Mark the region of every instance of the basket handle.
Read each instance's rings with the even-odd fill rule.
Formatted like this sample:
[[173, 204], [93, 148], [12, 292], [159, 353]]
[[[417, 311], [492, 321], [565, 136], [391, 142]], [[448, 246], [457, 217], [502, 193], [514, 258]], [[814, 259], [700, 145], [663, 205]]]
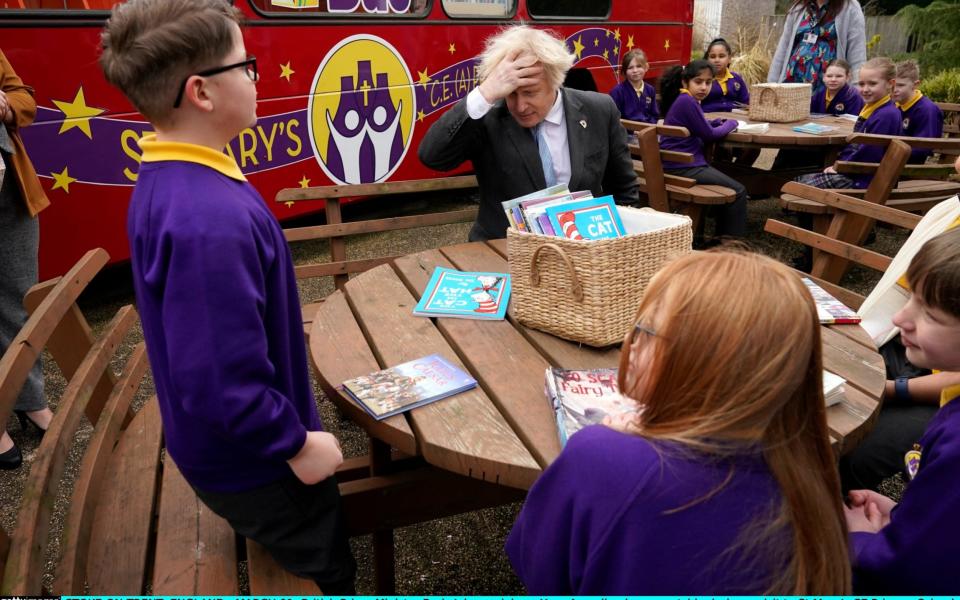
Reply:
[[531, 257], [530, 264], [530, 282], [533, 287], [539, 287], [540, 283], [540, 273], [538, 267], [538, 260], [541, 252], [545, 249], [553, 250], [564, 262], [567, 268], [568, 274], [572, 282], [571, 290], [573, 297], [576, 302], [583, 302], [583, 289], [571, 260], [563, 249], [554, 243], [546, 243], [537, 247]]
[[774, 98], [773, 103], [774, 107], [778, 107], [779, 103], [779, 98], [776, 93], [774, 89], [767, 87], [765, 87], [760, 90], [760, 104], [763, 104], [765, 96], [767, 92], [773, 93]]

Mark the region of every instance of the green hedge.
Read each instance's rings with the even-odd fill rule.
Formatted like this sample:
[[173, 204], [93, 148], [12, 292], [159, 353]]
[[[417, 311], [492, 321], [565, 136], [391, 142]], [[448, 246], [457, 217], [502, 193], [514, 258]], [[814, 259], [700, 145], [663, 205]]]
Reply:
[[939, 102], [960, 103], [960, 69], [955, 69], [957, 68], [943, 71], [932, 77], [923, 79], [920, 86], [924, 94], [933, 100]]

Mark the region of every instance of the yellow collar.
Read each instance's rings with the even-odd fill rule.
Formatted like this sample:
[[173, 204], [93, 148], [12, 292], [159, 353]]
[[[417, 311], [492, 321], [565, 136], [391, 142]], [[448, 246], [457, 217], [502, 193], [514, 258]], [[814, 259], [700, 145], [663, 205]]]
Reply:
[[911, 99], [905, 103], [896, 102], [897, 106], [899, 107], [901, 111], [907, 111], [923, 97], [923, 93], [919, 90], [915, 90], [913, 95]]
[[876, 102], [865, 105], [859, 114], [859, 118], [868, 119], [872, 115], [875, 110], [884, 105], [890, 102], [890, 95], [888, 94]]
[[208, 167], [226, 176], [239, 181], [247, 181], [235, 161], [223, 153], [204, 146], [181, 142], [166, 141], [162, 142], [156, 140], [156, 133], [144, 136], [138, 143], [143, 152], [142, 157], [142, 162], [179, 161], [197, 163]]
[[825, 89], [825, 101], [828, 106], [835, 96], [835, 94], [831, 96], [831, 92], [828, 88], [826, 91]]
[[729, 68], [726, 68], [724, 77], [718, 76], [714, 79], [720, 86], [723, 94], [725, 95], [727, 92], [727, 81], [731, 79], [733, 75]]
[[942, 407], [956, 398], [960, 397], [960, 384], [946, 387], [941, 391], [940, 406]]

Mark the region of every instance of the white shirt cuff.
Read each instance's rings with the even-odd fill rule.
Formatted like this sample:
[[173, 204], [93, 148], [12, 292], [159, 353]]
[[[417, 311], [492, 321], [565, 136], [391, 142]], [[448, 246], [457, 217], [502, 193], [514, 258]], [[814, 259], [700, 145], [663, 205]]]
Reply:
[[485, 100], [478, 88], [475, 88], [469, 92], [466, 99], [467, 107], [467, 112], [471, 119], [479, 120], [494, 106]]

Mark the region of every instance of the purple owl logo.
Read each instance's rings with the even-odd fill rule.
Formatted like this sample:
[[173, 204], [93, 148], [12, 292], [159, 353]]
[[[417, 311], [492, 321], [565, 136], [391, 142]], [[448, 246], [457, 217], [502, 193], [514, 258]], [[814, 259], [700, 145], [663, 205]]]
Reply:
[[348, 38], [333, 48], [318, 68], [310, 103], [310, 138], [320, 165], [332, 180], [346, 184], [371, 183], [386, 180], [402, 162], [412, 137], [414, 108], [413, 84], [406, 66], [396, 51], [387, 42], [373, 36], [359, 35]]

